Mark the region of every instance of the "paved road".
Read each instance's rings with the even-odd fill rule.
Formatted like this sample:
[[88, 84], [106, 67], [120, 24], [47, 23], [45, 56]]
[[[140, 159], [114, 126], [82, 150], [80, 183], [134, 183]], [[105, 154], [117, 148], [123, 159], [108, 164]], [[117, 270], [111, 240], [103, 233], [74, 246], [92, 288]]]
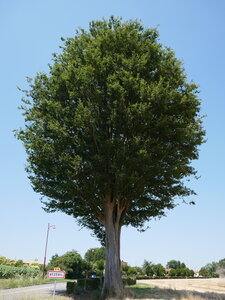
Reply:
[[[46, 284], [33, 286], [17, 288], [0, 290], [0, 300], [22, 300], [40, 299], [45, 296], [49, 295], [49, 296], [53, 294], [54, 286], [54, 284], [50, 283], [52, 284]], [[58, 293], [65, 292], [66, 290], [66, 282], [57, 282], [56, 287], [56, 294]]]

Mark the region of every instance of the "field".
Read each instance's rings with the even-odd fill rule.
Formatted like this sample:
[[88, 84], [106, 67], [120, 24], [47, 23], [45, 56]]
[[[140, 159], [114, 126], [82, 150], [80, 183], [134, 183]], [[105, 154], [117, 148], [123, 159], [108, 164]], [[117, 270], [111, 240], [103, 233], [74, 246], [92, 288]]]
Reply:
[[204, 299], [211, 300], [215, 299], [217, 300], [221, 300], [225, 299], [225, 279], [215, 278], [217, 279], [172, 279], [150, 280], [139, 280], [136, 289], [134, 286], [132, 289], [135, 294], [134, 299], [137, 299], [138, 294], [140, 295], [140, 299], [146, 299], [150, 300], [161, 299], [176, 300], [174, 299], [187, 300], [185, 299], [194, 300], [199, 300]]

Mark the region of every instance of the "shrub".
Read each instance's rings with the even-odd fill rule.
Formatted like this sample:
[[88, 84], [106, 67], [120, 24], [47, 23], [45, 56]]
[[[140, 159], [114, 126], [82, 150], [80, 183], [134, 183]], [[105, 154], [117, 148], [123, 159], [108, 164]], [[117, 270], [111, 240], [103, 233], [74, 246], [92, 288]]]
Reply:
[[86, 280], [86, 289], [89, 290], [96, 290], [100, 288], [101, 286], [101, 282], [100, 278], [89, 278], [87, 279]]
[[152, 279], [154, 277], [150, 276], [144, 275], [139, 276], [141, 275], [137, 276], [136, 275], [136, 280], [148, 279]]
[[85, 279], [78, 279], [77, 282], [67, 282], [67, 293], [70, 294], [78, 294], [86, 290], [89, 291], [93, 291], [99, 289], [101, 286], [101, 279], [99, 278], [89, 278]]
[[77, 284], [78, 288], [82, 289], [83, 290], [95, 290], [99, 288], [100, 288], [101, 284], [101, 282], [100, 278], [88, 278], [86, 279], [79, 279], [77, 280]]
[[75, 282], [67, 282], [66, 289], [67, 293], [70, 294], [74, 294], [76, 291], [77, 283]]
[[38, 270], [26, 267], [17, 267], [5, 265], [0, 265], [0, 278], [6, 279], [10, 278], [14, 278], [20, 276], [28, 277], [32, 277], [33, 278], [39, 276], [37, 275], [41, 275], [41, 272]]
[[86, 280], [88, 279], [82, 278], [84, 279], [79, 279], [77, 280], [77, 284], [78, 288], [82, 289], [80, 290], [85, 290], [86, 288]]
[[127, 285], [135, 285], [136, 283], [136, 278], [126, 277], [124, 277], [122, 278], [124, 286]]

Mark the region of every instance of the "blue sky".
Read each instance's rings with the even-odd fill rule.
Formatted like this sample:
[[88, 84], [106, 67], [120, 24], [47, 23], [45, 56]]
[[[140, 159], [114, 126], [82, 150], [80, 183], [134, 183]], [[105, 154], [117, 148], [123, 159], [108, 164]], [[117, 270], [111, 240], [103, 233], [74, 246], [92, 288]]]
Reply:
[[80, 230], [73, 218], [61, 213], [47, 214], [41, 209], [40, 196], [33, 192], [24, 170], [26, 158], [22, 144], [14, 138], [12, 130], [23, 125], [23, 118], [17, 108], [20, 104], [21, 94], [15, 86], [26, 87], [26, 76], [33, 76], [40, 71], [48, 71], [47, 65], [50, 61], [53, 52], [59, 52], [60, 37], [72, 37], [77, 27], [87, 28], [89, 21], [112, 15], [124, 17], [124, 20], [140, 18], [146, 27], [158, 27], [161, 43], [174, 49], [178, 58], [182, 61], [189, 79], [199, 84], [200, 96], [202, 100], [202, 113], [207, 115], [204, 121], [204, 126], [207, 132], [207, 142], [200, 149], [200, 159], [193, 163], [201, 177], [198, 181], [191, 181], [191, 185], [196, 191], [198, 196], [192, 197], [197, 205], [193, 206], [182, 204], [168, 213], [167, 217], [147, 224], [152, 227], [143, 234], [129, 227], [122, 230], [121, 258], [132, 265], [141, 265], [144, 259], [163, 264], [172, 259], [178, 259], [185, 262], [189, 267], [197, 269], [209, 262], [225, 258], [225, 239], [224, 235], [225, 223], [225, 194], [224, 190], [225, 180], [225, 155], [224, 119], [225, 105], [224, 97], [225, 77], [225, 2], [221, 0], [214, 1], [204, 0], [123, 0], [105, 1], [47, 0], [32, 1], [24, 0], [2, 0], [0, 4], [0, 33], [1, 38], [0, 59], [1, 65], [0, 80], [1, 102], [0, 133], [1, 186], [0, 191], [0, 256], [6, 256], [15, 259], [36, 259], [43, 260], [47, 223], [56, 224], [56, 229], [51, 231], [49, 236], [48, 259], [56, 253], [61, 254], [74, 248], [82, 255], [90, 248], [99, 246], [98, 241], [85, 229]]

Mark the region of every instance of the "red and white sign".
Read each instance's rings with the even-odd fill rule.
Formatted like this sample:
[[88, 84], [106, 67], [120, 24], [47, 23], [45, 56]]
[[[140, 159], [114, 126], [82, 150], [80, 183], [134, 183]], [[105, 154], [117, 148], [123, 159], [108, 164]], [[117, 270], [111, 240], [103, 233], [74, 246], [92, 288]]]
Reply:
[[60, 279], [64, 279], [65, 277], [65, 271], [59, 271], [49, 270], [47, 273], [47, 278]]

